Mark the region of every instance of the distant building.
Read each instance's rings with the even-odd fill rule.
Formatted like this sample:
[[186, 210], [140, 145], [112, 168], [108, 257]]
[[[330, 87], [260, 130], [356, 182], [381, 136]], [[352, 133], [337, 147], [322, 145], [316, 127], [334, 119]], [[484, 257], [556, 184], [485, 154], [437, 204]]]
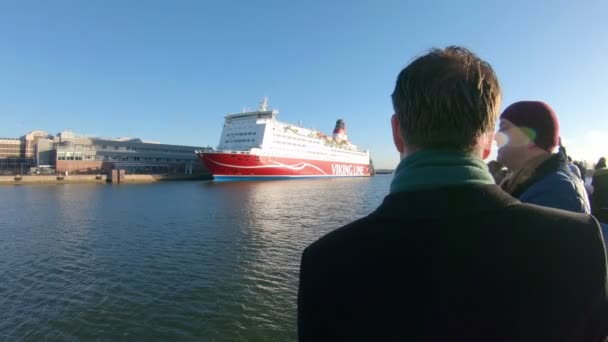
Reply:
[[51, 137], [46, 132], [40, 131], [33, 131], [19, 138], [0, 138], [0, 174], [24, 173], [37, 164], [36, 147], [40, 139], [47, 139]]
[[0, 138], [0, 159], [16, 158], [20, 158], [22, 155], [22, 147], [23, 141], [19, 138]]
[[35, 131], [17, 139], [6, 139], [0, 138], [0, 173], [23, 173], [32, 169], [51, 169], [61, 173], [107, 173], [114, 169], [122, 169], [129, 173], [155, 173], [160, 174], [171, 173], [189, 174], [206, 172], [194, 151], [209, 149], [196, 146], [171, 145], [152, 142], [145, 142], [136, 138], [129, 138], [109, 139], [78, 136], [69, 131], [64, 131], [53, 136], [41, 131]]

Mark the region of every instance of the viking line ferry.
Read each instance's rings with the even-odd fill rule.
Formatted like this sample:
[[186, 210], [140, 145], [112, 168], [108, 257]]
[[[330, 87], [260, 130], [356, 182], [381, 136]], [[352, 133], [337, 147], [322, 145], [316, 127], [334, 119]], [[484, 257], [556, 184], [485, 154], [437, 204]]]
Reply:
[[255, 111], [226, 115], [217, 151], [196, 151], [197, 155], [212, 174], [216, 180], [231, 180], [312, 177], [342, 177], [369, 176], [372, 171], [369, 152], [360, 150], [348, 140], [344, 120], [337, 120], [333, 135], [329, 136], [315, 130], [277, 121], [278, 110], [268, 110], [268, 99], [266, 96]]

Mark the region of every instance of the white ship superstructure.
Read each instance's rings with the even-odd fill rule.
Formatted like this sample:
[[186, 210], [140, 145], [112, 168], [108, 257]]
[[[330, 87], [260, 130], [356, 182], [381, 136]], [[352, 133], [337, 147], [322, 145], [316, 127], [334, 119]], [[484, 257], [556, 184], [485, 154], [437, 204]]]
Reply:
[[[282, 165], [288, 167], [293, 171], [299, 167], [293, 165], [307, 165], [317, 170], [310, 174], [303, 168], [296, 174], [289, 173], [283, 176], [352, 176], [369, 175], [369, 168], [370, 161], [369, 152], [360, 150], [356, 146], [349, 142], [343, 120], [338, 120], [332, 136], [325, 135], [320, 131], [286, 123], [277, 120], [278, 110], [268, 110], [268, 99], [264, 98], [257, 110], [226, 115], [217, 151], [198, 154], [216, 177], [220, 174], [214, 171], [220, 169], [229, 176], [247, 175], [252, 176], [263, 176], [264, 168], [273, 168], [268, 170], [269, 176], [281, 176], [276, 165]], [[259, 162], [254, 165], [249, 165], [246, 160]], [[261, 160], [262, 165], [258, 165]]]
[[318, 131], [281, 122], [277, 120], [278, 110], [267, 110], [267, 98], [265, 98], [257, 111], [226, 115], [218, 149], [220, 151], [248, 151], [252, 154], [259, 155], [267, 155], [298, 158], [361, 163], [369, 163], [369, 152], [360, 150], [354, 145], [349, 142], [345, 134], [336, 139]]

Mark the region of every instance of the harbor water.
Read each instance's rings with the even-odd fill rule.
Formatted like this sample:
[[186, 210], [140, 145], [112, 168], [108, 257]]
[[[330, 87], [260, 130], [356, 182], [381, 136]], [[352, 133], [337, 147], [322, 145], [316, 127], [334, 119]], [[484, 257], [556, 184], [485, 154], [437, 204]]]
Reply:
[[81, 184], [0, 186], [0, 340], [40, 341], [45, 340], [115, 340], [291, 341], [296, 339], [296, 302], [300, 254], [307, 245], [331, 230], [373, 211], [388, 192], [391, 175], [379, 175], [374, 177], [358, 178], [218, 183], [209, 181], [168, 182], [140, 185]]

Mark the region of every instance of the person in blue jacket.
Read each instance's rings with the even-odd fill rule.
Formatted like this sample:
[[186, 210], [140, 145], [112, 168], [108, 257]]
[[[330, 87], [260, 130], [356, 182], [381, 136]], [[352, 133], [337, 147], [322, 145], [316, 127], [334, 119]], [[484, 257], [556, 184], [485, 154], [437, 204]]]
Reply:
[[608, 336], [608, 304], [606, 256], [598, 222], [589, 215], [523, 203], [504, 192], [496, 183], [483, 160], [489, 155], [502, 96], [498, 79], [490, 64], [461, 46], [433, 50], [417, 58], [399, 73], [391, 96], [394, 112], [390, 119], [393, 141], [401, 159], [390, 184], [390, 192], [374, 212], [330, 232], [311, 244], [302, 252], [297, 299], [297, 332], [299, 341], [460, 341], [475, 342], [502, 341], [599, 342]]
[[504, 110], [500, 117], [499, 129], [495, 137], [499, 147], [497, 160], [508, 168], [511, 175], [501, 183], [501, 187], [508, 193], [524, 202], [576, 212], [590, 214], [590, 207], [589, 200], [582, 180], [571, 172], [568, 166], [567, 156], [563, 153], [553, 153], [559, 143], [559, 124], [556, 114], [550, 106], [540, 101], [521, 101], [512, 104]]
[[593, 194], [591, 198], [592, 210], [593, 215], [601, 222], [608, 225], [608, 169], [606, 166], [606, 158], [602, 157], [598, 161], [594, 169], [594, 173], [592, 177]]

